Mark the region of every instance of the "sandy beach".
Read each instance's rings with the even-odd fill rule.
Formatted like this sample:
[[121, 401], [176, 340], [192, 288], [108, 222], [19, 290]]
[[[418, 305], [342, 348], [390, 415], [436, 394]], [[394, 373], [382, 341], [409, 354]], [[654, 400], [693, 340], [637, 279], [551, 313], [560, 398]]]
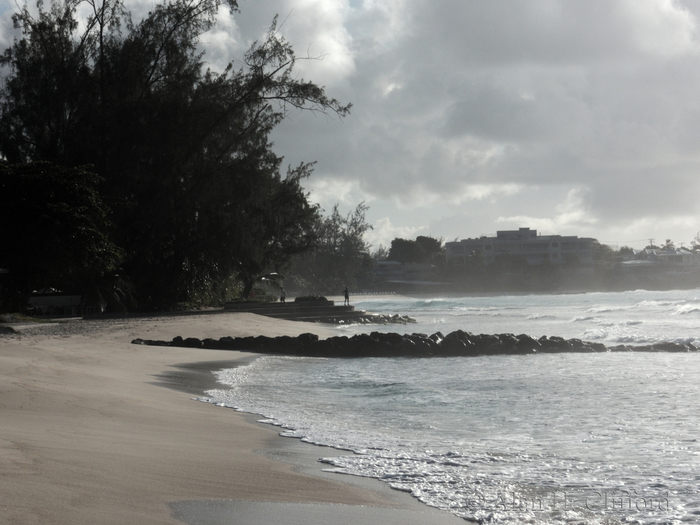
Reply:
[[210, 371], [254, 356], [240, 352], [132, 345], [134, 337], [169, 340], [178, 335], [196, 337], [299, 335], [311, 331], [323, 337], [332, 333], [322, 325], [277, 320], [246, 313], [96, 320], [74, 320], [58, 324], [16, 325], [16, 333], [0, 336], [0, 524], [164, 524], [353, 523], [465, 523], [458, 518], [427, 507], [377, 481], [322, 473], [322, 465], [280, 460], [292, 441], [298, 456], [321, 457], [326, 451], [277, 436], [275, 428], [257, 423], [253, 417], [192, 399], [211, 377]]

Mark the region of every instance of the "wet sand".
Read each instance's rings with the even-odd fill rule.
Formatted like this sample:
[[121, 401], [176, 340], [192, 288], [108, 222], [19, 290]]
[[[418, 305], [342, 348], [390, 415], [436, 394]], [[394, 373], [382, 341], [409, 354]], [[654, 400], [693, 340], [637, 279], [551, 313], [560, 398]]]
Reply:
[[275, 428], [257, 423], [254, 417], [192, 399], [213, 381], [209, 371], [254, 358], [242, 352], [132, 345], [134, 337], [168, 340], [177, 335], [197, 337], [298, 335], [310, 331], [325, 337], [333, 333], [321, 325], [282, 321], [245, 313], [100, 320], [13, 326], [18, 333], [0, 337], [0, 524], [120, 524], [129, 523], [274, 524], [445, 523], [465, 523], [458, 518], [427, 507], [377, 481], [324, 473], [315, 459], [329, 452], [278, 436]]

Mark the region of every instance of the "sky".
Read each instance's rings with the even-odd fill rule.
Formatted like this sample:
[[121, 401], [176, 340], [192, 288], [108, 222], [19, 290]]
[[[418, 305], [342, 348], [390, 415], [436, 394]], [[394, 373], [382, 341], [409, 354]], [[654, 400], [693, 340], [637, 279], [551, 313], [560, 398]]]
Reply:
[[[215, 69], [240, 60], [251, 43], [262, 39], [276, 14], [280, 33], [293, 45], [298, 57], [296, 75], [324, 86], [328, 95], [354, 106], [346, 118], [293, 111], [273, 133], [274, 151], [285, 158], [285, 164], [316, 161], [314, 175], [304, 184], [312, 200], [329, 213], [335, 203], [346, 214], [362, 202], [369, 206], [366, 218], [373, 228], [365, 238], [375, 249], [397, 237], [412, 238], [423, 234], [450, 241], [525, 227], [552, 234], [592, 237], [605, 244], [638, 248], [670, 239], [677, 245], [690, 246], [700, 227], [700, 0], [241, 0], [239, 14], [221, 8], [217, 26], [201, 38], [208, 64]], [[0, 0], [0, 46], [12, 42], [10, 15], [16, 0]], [[126, 4], [135, 14], [147, 11], [155, 2], [127, 0]]]

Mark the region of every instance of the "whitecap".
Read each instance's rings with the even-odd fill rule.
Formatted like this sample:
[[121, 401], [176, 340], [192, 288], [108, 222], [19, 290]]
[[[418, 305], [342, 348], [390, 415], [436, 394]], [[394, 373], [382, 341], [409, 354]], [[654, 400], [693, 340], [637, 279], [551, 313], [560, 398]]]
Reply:
[[537, 320], [552, 319], [556, 319], [556, 316], [552, 315], [542, 314], [529, 314], [531, 315], [526, 315], [525, 318], [529, 320]]
[[590, 340], [605, 340], [608, 336], [608, 331], [601, 329], [590, 329], [583, 332], [583, 339]]
[[574, 317], [571, 321], [572, 323], [579, 322], [594, 321], [594, 322], [599, 319], [597, 317], [589, 316], [586, 316], [582, 317]]
[[688, 304], [686, 305], [682, 305], [677, 307], [673, 313], [676, 315], [685, 315], [700, 312], [700, 305], [694, 304]]

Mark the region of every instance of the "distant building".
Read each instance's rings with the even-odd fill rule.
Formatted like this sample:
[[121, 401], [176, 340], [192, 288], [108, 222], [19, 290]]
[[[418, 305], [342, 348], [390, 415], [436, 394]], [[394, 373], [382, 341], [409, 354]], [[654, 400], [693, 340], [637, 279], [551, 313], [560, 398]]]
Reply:
[[636, 271], [646, 268], [663, 271], [668, 273], [679, 272], [690, 272], [700, 270], [700, 252], [683, 248], [665, 247], [663, 248], [646, 248], [642, 250], [636, 250], [629, 256], [619, 264], [624, 271]]
[[434, 281], [436, 277], [435, 272], [435, 266], [423, 263], [402, 263], [397, 261], [385, 260], [376, 263], [374, 272], [375, 276], [379, 281], [388, 282], [405, 282]]
[[375, 263], [374, 275], [377, 282], [394, 291], [419, 291], [423, 292], [444, 290], [452, 284], [450, 283], [437, 280], [436, 269], [434, 265], [423, 263], [402, 263], [397, 261], [386, 260]]
[[381, 260], [383, 261], [377, 261], [375, 265], [374, 274], [379, 281], [386, 282], [406, 279], [406, 274], [402, 263], [397, 261]]
[[580, 238], [576, 236], [546, 235], [538, 235], [536, 230], [528, 228], [521, 228], [517, 230], [498, 231], [495, 237], [484, 236], [477, 238], [445, 243], [447, 263], [466, 263], [468, 257], [475, 252], [480, 253], [486, 265], [493, 263], [499, 255], [507, 255], [522, 256], [529, 265], [539, 265], [546, 261], [556, 264], [563, 264], [569, 262], [574, 262], [586, 265], [592, 264], [593, 260], [592, 246], [597, 241], [592, 238]]

